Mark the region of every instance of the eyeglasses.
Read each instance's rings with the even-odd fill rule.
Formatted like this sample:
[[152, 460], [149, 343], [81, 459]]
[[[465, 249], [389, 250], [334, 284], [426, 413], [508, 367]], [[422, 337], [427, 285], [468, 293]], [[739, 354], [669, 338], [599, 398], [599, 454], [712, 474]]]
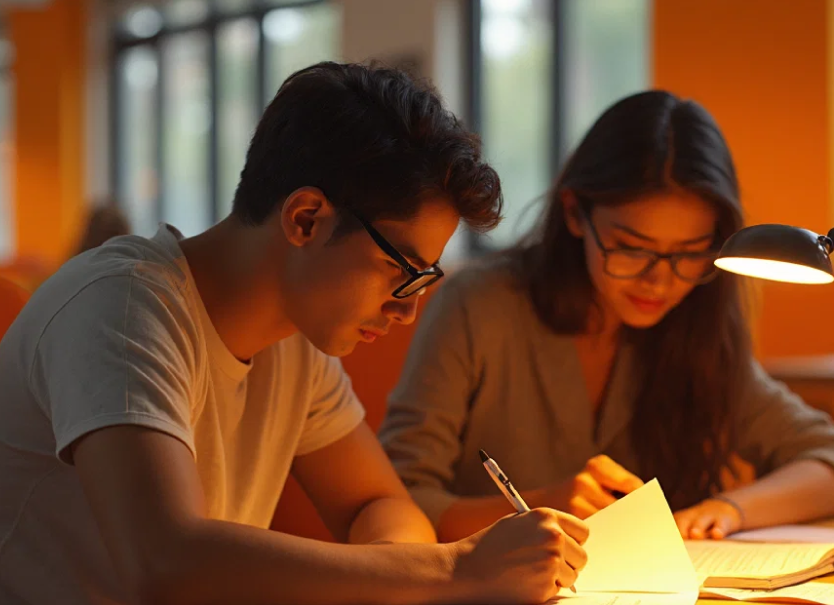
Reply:
[[620, 279], [635, 279], [644, 276], [656, 266], [660, 261], [665, 260], [669, 262], [673, 272], [677, 277], [684, 281], [695, 284], [705, 284], [712, 280], [717, 274], [717, 269], [714, 264], [718, 254], [718, 249], [712, 249], [702, 252], [684, 252], [664, 254], [641, 248], [607, 248], [602, 242], [598, 232], [587, 210], [581, 209], [596, 243], [603, 255], [604, 262], [603, 269], [605, 273], [612, 277]]
[[365, 219], [352, 209], [346, 208], [362, 225], [366, 231], [383, 252], [400, 265], [405, 272], [410, 276], [405, 282], [393, 291], [392, 296], [398, 299], [403, 299], [416, 294], [422, 294], [425, 289], [436, 282], [444, 276], [444, 273], [436, 264], [424, 270], [417, 269]]

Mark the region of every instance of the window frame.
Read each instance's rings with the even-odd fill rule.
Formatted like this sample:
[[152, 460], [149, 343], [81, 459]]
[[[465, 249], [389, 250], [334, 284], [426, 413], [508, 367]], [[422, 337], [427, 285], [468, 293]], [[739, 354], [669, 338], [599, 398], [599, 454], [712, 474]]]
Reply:
[[[550, 182], [554, 181], [567, 153], [563, 145], [564, 93], [565, 86], [563, 61], [565, 60], [564, 31], [566, 18], [565, 0], [549, 0], [549, 17], [553, 33], [551, 44], [551, 50], [553, 59], [547, 83], [552, 100], [549, 118], [550, 127], [548, 153], [549, 178]], [[469, 126], [476, 132], [483, 136], [483, 98], [484, 94], [483, 77], [483, 49], [481, 40], [482, 0], [467, 0], [466, 39], [466, 70], [468, 77], [467, 111], [469, 118]], [[468, 245], [470, 255], [476, 257], [496, 251], [496, 246], [489, 244], [486, 237], [470, 231]]]
[[332, 0], [289, 0], [279, 3], [257, 0], [249, 7], [233, 11], [222, 11], [210, 0], [207, 18], [193, 24], [173, 25], [163, 19], [159, 32], [147, 37], [135, 37], [123, 31], [119, 17], [133, 5], [155, 4], [151, 2], [129, 2], [119, 6], [119, 15], [114, 15], [109, 27], [109, 146], [111, 159], [108, 178], [110, 191], [117, 193], [122, 191], [121, 173], [123, 133], [120, 122], [121, 92], [119, 66], [123, 55], [132, 48], [145, 47], [156, 53], [158, 73], [155, 94], [155, 111], [157, 118], [153, 126], [156, 145], [154, 168], [157, 178], [157, 192], [154, 211], [157, 221], [165, 215], [165, 204], [169, 202], [164, 194], [167, 175], [165, 166], [164, 135], [166, 125], [164, 101], [166, 76], [162, 50], [166, 40], [178, 35], [196, 32], [204, 32], [209, 42], [206, 68], [209, 76], [209, 102], [210, 116], [209, 147], [207, 155], [209, 183], [209, 218], [212, 225], [221, 219], [220, 178], [218, 146], [219, 142], [219, 65], [218, 33], [225, 24], [248, 18], [258, 23], [255, 88], [252, 92], [255, 105], [255, 115], [260, 116], [265, 109], [268, 46], [264, 30], [264, 17], [274, 11], [302, 8], [328, 3]]
[[[581, 0], [541, 0], [548, 13], [546, 17], [552, 33], [550, 43], [551, 61], [550, 72], [543, 82], [549, 95], [549, 123], [545, 172], [551, 187], [577, 141], [571, 140], [577, 136], [571, 127], [576, 123], [574, 113], [577, 105], [571, 94], [577, 89], [571, 79], [577, 76], [571, 71], [584, 50], [576, 45], [581, 38], [575, 36], [577, 25], [573, 20], [580, 16], [576, 12], [581, 4], [585, 8], [590, 5]], [[469, 84], [468, 108], [472, 127], [483, 136], [483, 106], [486, 93], [483, 80], [484, 58], [481, 36], [481, 25], [483, 21], [483, 6], [486, 0], [468, 0], [468, 36], [467, 40]], [[637, 0], [632, 7], [642, 11], [646, 30], [642, 32], [644, 43], [642, 76], [647, 78], [635, 87], [631, 81], [616, 83], [615, 87], [620, 93], [610, 98], [605, 106], [597, 108], [600, 112], [611, 103], [625, 95], [652, 88], [651, 36], [650, 32], [653, 9], [651, 0]], [[506, 244], [498, 242], [491, 242], [486, 238], [472, 235], [470, 249], [473, 254], [496, 251]], [[528, 200], [507, 200], [511, 204], [524, 203]], [[601, 56], [610, 58], [605, 51]], [[617, 6], [623, 6], [625, 2], [618, 2]]]

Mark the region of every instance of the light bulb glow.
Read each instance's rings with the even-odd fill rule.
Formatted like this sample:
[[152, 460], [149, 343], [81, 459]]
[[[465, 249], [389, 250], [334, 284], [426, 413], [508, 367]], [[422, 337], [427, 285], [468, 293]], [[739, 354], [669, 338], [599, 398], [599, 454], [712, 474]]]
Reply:
[[782, 282], [805, 284], [825, 284], [834, 282], [834, 276], [823, 271], [806, 266], [780, 261], [740, 257], [723, 257], [715, 260], [715, 265], [721, 269], [742, 275]]

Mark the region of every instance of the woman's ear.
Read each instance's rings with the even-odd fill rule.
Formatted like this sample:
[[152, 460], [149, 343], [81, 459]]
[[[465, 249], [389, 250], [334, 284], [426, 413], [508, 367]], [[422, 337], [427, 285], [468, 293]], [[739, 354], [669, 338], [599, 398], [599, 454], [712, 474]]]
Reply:
[[560, 193], [564, 215], [564, 219], [570, 233], [577, 238], [582, 238], [585, 234], [585, 227], [582, 213], [577, 199], [573, 192], [569, 190], [565, 190]]

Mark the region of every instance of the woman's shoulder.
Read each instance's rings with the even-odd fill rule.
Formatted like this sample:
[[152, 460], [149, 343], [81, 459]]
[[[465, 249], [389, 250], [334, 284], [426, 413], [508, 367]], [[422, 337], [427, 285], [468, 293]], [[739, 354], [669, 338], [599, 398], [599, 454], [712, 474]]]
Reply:
[[510, 304], [523, 304], [529, 297], [519, 269], [520, 260], [512, 256], [501, 254], [474, 259], [455, 269], [442, 285], [440, 289], [447, 296], [455, 299], [468, 308], [495, 308]]

